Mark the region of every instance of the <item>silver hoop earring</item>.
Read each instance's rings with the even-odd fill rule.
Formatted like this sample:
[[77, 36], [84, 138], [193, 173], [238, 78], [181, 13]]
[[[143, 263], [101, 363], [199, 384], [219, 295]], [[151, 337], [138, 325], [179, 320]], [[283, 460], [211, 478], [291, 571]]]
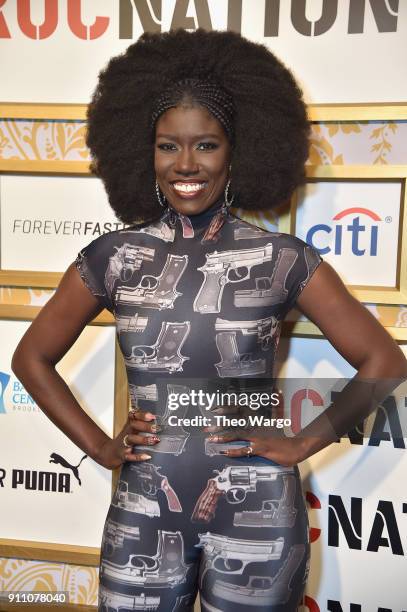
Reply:
[[157, 199], [161, 207], [165, 208], [167, 207], [167, 203], [166, 199], [164, 195], [161, 198], [161, 194], [159, 186], [157, 181], [156, 179], [155, 186], [155, 187]]
[[226, 185], [224, 193], [224, 202], [226, 207], [229, 208], [233, 203], [235, 198], [233, 194], [231, 197], [230, 197], [229, 192], [231, 183], [230, 179], [229, 179]]

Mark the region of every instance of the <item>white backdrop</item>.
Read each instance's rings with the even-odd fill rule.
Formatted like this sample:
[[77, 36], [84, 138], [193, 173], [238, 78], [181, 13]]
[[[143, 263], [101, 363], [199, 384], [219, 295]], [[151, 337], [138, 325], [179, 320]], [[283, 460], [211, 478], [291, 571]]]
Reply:
[[[85, 454], [59, 430], [53, 424], [35, 404], [11, 371], [10, 365], [12, 355], [19, 340], [28, 327], [28, 323], [13, 321], [0, 321], [0, 381], [1, 393], [0, 416], [0, 475], [2, 479], [0, 486], [0, 501], [2, 521], [1, 538], [99, 547], [103, 525], [111, 497], [111, 472], [103, 468], [87, 456], [78, 468], [81, 486], [71, 470], [65, 466], [50, 462], [51, 454], [56, 453], [73, 466], [77, 465]], [[57, 367], [83, 408], [110, 437], [113, 431], [115, 329], [92, 326], [87, 327], [73, 347]], [[40, 471], [55, 472], [57, 484], [61, 473], [68, 474], [69, 486], [61, 491], [40, 487]]]
[[[44, 15], [44, 0], [30, 0], [29, 11], [21, 9], [20, 26], [16, 15], [21, 0], [2, 0], [0, 11], [0, 55], [2, 59], [2, 76], [0, 84], [0, 99], [4, 101], [86, 103], [95, 85], [98, 72], [111, 56], [121, 52], [144, 31], [138, 14], [143, 16], [145, 27], [166, 30], [172, 25], [192, 28], [211, 25], [215, 29], [226, 29], [229, 21], [247, 37], [265, 44], [289, 66], [303, 85], [307, 101], [317, 103], [404, 101], [407, 97], [407, 81], [405, 77], [405, 60], [407, 49], [407, 3], [403, 0], [374, 1], [336, 0], [164, 0], [64, 0], [50, 0], [49, 12]], [[42, 30], [37, 27], [44, 23]]]

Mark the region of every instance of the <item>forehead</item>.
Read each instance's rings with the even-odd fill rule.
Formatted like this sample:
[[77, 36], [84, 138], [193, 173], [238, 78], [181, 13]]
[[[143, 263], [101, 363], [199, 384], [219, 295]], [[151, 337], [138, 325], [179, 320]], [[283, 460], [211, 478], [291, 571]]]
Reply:
[[160, 133], [171, 134], [187, 135], [211, 133], [225, 139], [226, 135], [220, 122], [203, 106], [189, 106], [183, 105], [171, 108], [161, 115], [156, 124], [156, 134], [159, 135]]

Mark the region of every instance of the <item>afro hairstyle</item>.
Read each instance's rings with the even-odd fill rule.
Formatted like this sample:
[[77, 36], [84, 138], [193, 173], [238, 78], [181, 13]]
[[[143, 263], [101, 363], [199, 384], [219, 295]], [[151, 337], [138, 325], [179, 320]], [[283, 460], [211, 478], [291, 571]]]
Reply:
[[308, 155], [310, 125], [301, 91], [292, 74], [265, 46], [251, 42], [235, 32], [207, 31], [200, 29], [193, 32], [180, 29], [164, 33], [145, 33], [121, 55], [113, 57], [99, 75], [99, 79], [88, 108], [86, 141], [92, 156], [91, 170], [103, 180], [111, 206], [120, 220], [129, 224], [152, 221], [163, 214], [155, 196], [154, 135], [151, 119], [152, 110], [159, 95], [172, 84], [187, 78], [209, 79], [218, 83], [232, 96], [234, 107], [234, 140], [232, 152], [231, 187], [238, 207], [248, 210], [263, 210], [275, 207], [287, 201], [297, 186], [303, 184], [305, 179], [304, 165]]

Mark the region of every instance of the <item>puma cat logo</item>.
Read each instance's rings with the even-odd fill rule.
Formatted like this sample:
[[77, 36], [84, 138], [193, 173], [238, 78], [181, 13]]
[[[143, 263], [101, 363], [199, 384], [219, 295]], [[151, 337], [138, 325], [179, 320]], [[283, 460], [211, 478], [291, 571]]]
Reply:
[[84, 455], [78, 464], [78, 465], [74, 466], [72, 465], [68, 462], [60, 455], [56, 453], [53, 453], [49, 456], [52, 458], [48, 461], [52, 463], [59, 464], [64, 467], [70, 469], [75, 477], [78, 481], [79, 485], [81, 485], [81, 481], [79, 477], [79, 473], [78, 469], [83, 460], [88, 456]]

